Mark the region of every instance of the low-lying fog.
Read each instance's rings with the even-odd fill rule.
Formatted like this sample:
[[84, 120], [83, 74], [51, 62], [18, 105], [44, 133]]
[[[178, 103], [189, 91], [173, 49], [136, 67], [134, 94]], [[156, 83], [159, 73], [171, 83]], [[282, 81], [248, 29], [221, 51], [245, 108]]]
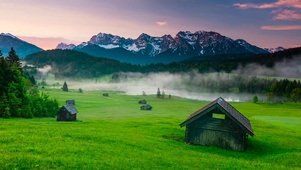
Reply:
[[[201, 87], [191, 87], [184, 82], [203, 80], [204, 78], [208, 81], [222, 81], [223, 77], [229, 76], [229, 74], [223, 73], [218, 73], [202, 74], [194, 73], [194, 80], [191, 80], [191, 75], [187, 74], [181, 74], [159, 73], [146, 74], [134, 73], [122, 73], [118, 82], [111, 82], [98, 80], [97, 82], [94, 80], [89, 82], [85, 81], [86, 82], [67, 81], [68, 87], [70, 89], [77, 90], [81, 88], [84, 92], [87, 91], [101, 90], [104, 91], [120, 91], [125, 93], [129, 95], [144, 95], [157, 94], [158, 88], [159, 88], [162, 95], [163, 91], [167, 99], [169, 95], [198, 100], [212, 101], [219, 97], [223, 97], [226, 101], [251, 101], [254, 95], [255, 94], [248, 94], [226, 93], [215, 93], [203, 92], [207, 90]], [[64, 83], [60, 83], [61, 85]]]
[[[250, 64], [233, 71], [233, 74], [219, 73], [214, 73], [202, 74], [192, 71], [189, 73], [180, 74], [160, 73], [150, 73], [146, 74], [136, 73], [120, 73], [117, 81], [113, 82], [111, 78], [104, 80], [100, 79], [96, 81], [95, 80], [87, 81], [66, 81], [69, 89], [73, 89], [77, 90], [81, 88], [83, 91], [98, 90], [107, 90], [122, 91], [129, 95], [156, 94], [159, 87], [161, 94], [164, 90], [166, 97], [170, 96], [177, 96], [191, 99], [211, 101], [219, 97], [223, 97], [226, 101], [252, 101], [252, 99], [255, 94], [221, 93], [209, 93], [208, 90], [203, 87], [197, 86], [191, 86], [188, 84], [197, 84], [202, 81], [211, 82], [218, 82], [226, 80], [234, 74], [245, 75], [278, 77], [282, 77], [294, 79], [300, 79], [301, 71], [301, 57], [298, 57], [292, 60], [287, 60], [275, 64], [273, 68], [268, 68], [254, 64]], [[45, 75], [52, 70], [51, 66], [46, 66], [38, 69], [38, 70]], [[266, 97], [257, 94], [260, 100], [266, 100]], [[61, 87], [63, 83], [62, 79], [61, 81], [52, 80], [54, 82], [59, 82]], [[61, 88], [58, 86], [54, 86], [54, 88]]]

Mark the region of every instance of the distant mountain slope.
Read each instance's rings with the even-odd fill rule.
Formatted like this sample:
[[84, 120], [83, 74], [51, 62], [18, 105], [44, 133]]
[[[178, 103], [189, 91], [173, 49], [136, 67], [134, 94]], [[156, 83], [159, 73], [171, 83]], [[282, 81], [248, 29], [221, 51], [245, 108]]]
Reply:
[[20, 58], [23, 58], [29, 54], [31, 54], [37, 52], [42, 51], [44, 50], [34, 45], [24, 41], [10, 34], [1, 33], [0, 36], [0, 49], [5, 57], [6, 55], [7, 57], [8, 53], [12, 47], [14, 48], [17, 54]]
[[269, 67], [273, 67], [276, 63], [281, 62], [287, 62], [291, 60], [294, 60], [299, 62], [301, 57], [301, 47], [295, 47], [297, 48], [292, 48], [284, 50], [281, 50], [273, 53], [265, 54], [232, 54], [214, 55], [212, 56], [194, 57], [182, 61], [183, 63], [188, 62], [192, 63], [199, 62], [208, 62], [217, 64], [230, 65], [232, 66], [245, 65], [252, 63], [257, 63], [255, 64], [263, 65]]
[[124, 63], [111, 59], [96, 57], [89, 55], [85, 53], [72, 50], [62, 50], [56, 49], [58, 50], [51, 50], [43, 51], [36, 53], [28, 55], [25, 59], [28, 63], [35, 65], [37, 67], [43, 67], [47, 65], [50, 65], [52, 69], [51, 72], [55, 74], [56, 78], [65, 77], [74, 77], [72, 78], [80, 77], [84, 77], [88, 78], [95, 77], [102, 75], [107, 74], [128, 70], [132, 70], [132, 65]]
[[198, 31], [194, 33], [187, 31], [179, 31], [174, 38], [170, 35], [165, 35], [161, 37], [153, 37], [143, 33], [137, 39], [125, 38], [116, 35], [101, 33], [95, 35], [87, 42], [85, 42], [71, 49], [67, 44], [57, 46], [58, 49], [66, 49], [66, 48], [84, 52], [96, 56], [110, 58], [125, 62], [136, 64], [163, 63], [169, 63], [183, 60], [195, 56], [203, 56], [223, 54], [231, 54], [252, 53], [254, 54], [269, 53], [268, 51], [250, 44], [244, 40], [234, 40], [228, 37], [222, 35], [216, 32]]

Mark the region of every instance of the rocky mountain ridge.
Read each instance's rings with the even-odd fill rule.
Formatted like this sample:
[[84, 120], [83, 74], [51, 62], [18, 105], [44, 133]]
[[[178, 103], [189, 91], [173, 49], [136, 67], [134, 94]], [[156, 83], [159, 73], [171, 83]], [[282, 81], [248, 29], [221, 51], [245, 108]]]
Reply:
[[[57, 46], [57, 49], [73, 49], [79, 51], [85, 52], [91, 55], [115, 59], [125, 62], [133, 63], [137, 64], [135, 59], [139, 59], [144, 58], [146, 63], [151, 62], [158, 62], [169, 63], [197, 56], [205, 56], [221, 54], [235, 54], [252, 53], [254, 54], [269, 53], [269, 51], [250, 44], [246, 41], [241, 39], [235, 40], [212, 31], [198, 31], [193, 33], [189, 31], [179, 31], [174, 38], [170, 35], [166, 35], [159, 37], [154, 37], [144, 33], [141, 34], [138, 38], [134, 39], [121, 37], [117, 35], [102, 33], [92, 36], [90, 40], [82, 43], [76, 46], [66, 44]], [[123, 55], [118, 56], [120, 51], [123, 52]], [[110, 55], [114, 52], [114, 56]]]

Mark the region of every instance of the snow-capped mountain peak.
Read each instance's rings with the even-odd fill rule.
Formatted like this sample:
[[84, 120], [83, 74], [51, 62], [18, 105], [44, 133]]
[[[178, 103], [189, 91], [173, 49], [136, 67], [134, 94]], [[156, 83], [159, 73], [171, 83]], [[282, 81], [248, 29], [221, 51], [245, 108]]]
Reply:
[[17, 37], [9, 33], [1, 33], [0, 35], [4, 36], [8, 36], [15, 39], [19, 39]]
[[0, 33], [0, 45], [1, 49], [0, 49], [3, 55], [3, 56], [7, 56], [12, 47], [14, 48], [20, 58], [23, 58], [30, 54], [44, 50], [32, 44], [22, 40], [13, 35], [9, 33]]
[[72, 49], [76, 47], [76, 45], [72, 44], [68, 44], [61, 42], [61, 43], [57, 45], [56, 49], [64, 49], [62, 50], [68, 49]]
[[274, 48], [265, 48], [266, 51], [267, 49], [270, 53], [274, 53], [279, 51], [283, 51], [286, 49], [283, 47], [278, 47]]
[[[125, 50], [122, 55], [126, 53], [134, 56], [138, 56], [155, 57], [159, 55], [161, 56], [176, 57], [179, 59], [190, 58], [188, 57], [207, 55], [225, 54], [250, 53], [267, 53], [267, 51], [265, 50], [250, 44], [244, 40], [234, 40], [228, 37], [224, 36], [217, 32], [200, 30], [195, 32], [187, 31], [180, 31], [173, 37], [170, 35], [164, 35], [161, 37], [151, 36], [145, 33], [143, 33], [135, 39], [121, 37], [117, 35], [102, 33], [92, 36], [90, 40], [79, 45], [74, 48], [75, 50], [86, 52], [92, 55], [104, 56], [105, 55], [111, 55], [103, 51], [109, 48], [111, 53], [115, 48], [118, 55], [120, 51]], [[97, 50], [102, 52], [98, 54]], [[89, 53], [92, 49], [94, 51]], [[100, 48], [99, 50], [96, 48]], [[114, 59], [116, 58], [114, 55]]]

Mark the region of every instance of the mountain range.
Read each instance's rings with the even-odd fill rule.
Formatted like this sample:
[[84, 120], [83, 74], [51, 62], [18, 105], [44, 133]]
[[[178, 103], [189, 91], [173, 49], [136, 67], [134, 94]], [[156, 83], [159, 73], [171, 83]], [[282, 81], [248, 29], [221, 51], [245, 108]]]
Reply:
[[[285, 49], [281, 47], [273, 49], [264, 49], [253, 45], [244, 40], [240, 39], [235, 40], [212, 31], [198, 31], [193, 33], [189, 31], [179, 31], [174, 38], [170, 35], [166, 35], [159, 37], [154, 37], [143, 33], [137, 39], [126, 38], [116, 35], [102, 33], [92, 36], [89, 40], [78, 45], [62, 43], [57, 45], [56, 49], [70, 49], [86, 53], [95, 56], [113, 59], [123, 62], [134, 64], [165, 63], [168, 63], [186, 60], [192, 57], [202, 59], [202, 57], [207, 57], [226, 54], [260, 54], [271, 53], [283, 50]], [[12, 46], [21, 58], [23, 58], [30, 54], [43, 51], [43, 49], [20, 39], [13, 35], [8, 33], [0, 33], [0, 49], [5, 57], [7, 56]]]
[[43, 49], [36, 46], [20, 39], [13, 35], [8, 33], [1, 33], [0, 36], [0, 49], [3, 55], [4, 56], [8, 56], [8, 54], [12, 47], [13, 47], [17, 54], [20, 58], [25, 58], [27, 55], [41, 51], [43, 51]]
[[241, 39], [234, 40], [228, 37], [222, 35], [216, 32], [208, 31], [198, 31], [193, 33], [189, 31], [179, 31], [174, 38], [170, 35], [165, 35], [161, 37], [153, 37], [144, 33], [143, 33], [136, 39], [126, 38], [110, 34], [102, 33], [92, 36], [90, 40], [82, 43], [78, 45], [61, 43], [55, 49], [71, 49], [87, 53], [94, 56], [109, 58], [134, 64], [163, 63], [169, 63], [184, 60], [192, 57], [199, 56], [198, 57], [222, 54], [244, 54], [249, 53], [256, 54], [269, 53], [268, 49], [263, 49], [259, 47], [252, 45], [246, 41]]

